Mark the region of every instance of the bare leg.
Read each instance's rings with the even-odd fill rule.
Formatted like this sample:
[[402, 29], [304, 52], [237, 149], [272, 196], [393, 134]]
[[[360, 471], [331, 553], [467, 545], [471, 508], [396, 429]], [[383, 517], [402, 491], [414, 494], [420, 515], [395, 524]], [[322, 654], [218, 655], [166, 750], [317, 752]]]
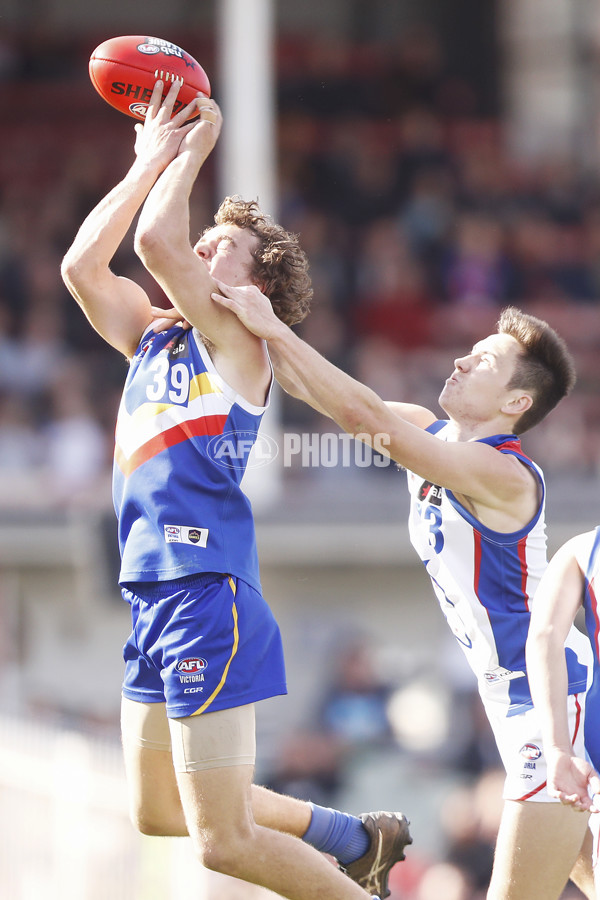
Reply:
[[590, 900], [595, 900], [596, 896], [594, 882], [594, 875], [592, 867], [592, 835], [588, 827], [585, 835], [582, 848], [573, 868], [570, 875], [571, 880], [575, 883], [581, 892]]
[[311, 822], [311, 808], [307, 802], [271, 791], [264, 787], [253, 784], [251, 795], [252, 810], [256, 823], [264, 827], [283, 832], [302, 838], [306, 832]]
[[170, 750], [160, 750], [143, 748], [124, 739], [123, 745], [130, 814], [131, 819], [135, 827], [144, 834], [160, 836], [187, 836], [188, 832], [181, 803]]
[[[145, 834], [168, 836], [187, 836], [188, 832], [170, 751], [142, 748], [137, 744], [124, 741], [123, 745], [129, 797], [130, 812], [132, 820], [137, 829]], [[260, 786], [252, 785], [251, 794], [252, 811], [256, 824], [302, 838], [308, 828], [311, 818], [311, 809], [305, 801], [277, 794]]]
[[[188, 834], [173, 764], [169, 726], [164, 703], [150, 704], [135, 703], [124, 699], [122, 709], [122, 739], [131, 818], [137, 829], [146, 834], [168, 836], [184, 836]], [[302, 838], [311, 822], [311, 810], [307, 802], [271, 792], [265, 788], [253, 784], [251, 792], [253, 817], [257, 824]], [[142, 746], [141, 739], [154, 746]]]
[[209, 868], [267, 888], [291, 900], [361, 900], [368, 896], [364, 890], [333, 866], [317, 851], [291, 835], [257, 825], [254, 820], [251, 807], [251, 788], [253, 766], [233, 766], [188, 773], [177, 773], [177, 781], [189, 831], [200, 860]]
[[587, 827], [587, 815], [559, 803], [527, 802], [505, 800], [497, 841], [492, 878], [486, 900], [558, 900], [569, 878], [575, 862], [581, 850]]

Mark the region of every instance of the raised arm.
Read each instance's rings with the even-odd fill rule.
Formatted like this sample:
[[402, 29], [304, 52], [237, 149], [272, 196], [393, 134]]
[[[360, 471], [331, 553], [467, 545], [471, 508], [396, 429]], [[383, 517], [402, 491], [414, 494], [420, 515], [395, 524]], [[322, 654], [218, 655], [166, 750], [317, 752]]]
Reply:
[[177, 157], [163, 173], [150, 193], [139, 218], [134, 247], [145, 266], [161, 286], [181, 317], [201, 331], [221, 353], [254, 353], [258, 342], [230, 312], [212, 302], [211, 294], [216, 288], [210, 271], [216, 259], [225, 258], [234, 242], [236, 256], [248, 245], [247, 258], [249, 268], [252, 261], [251, 251], [253, 236], [239, 229], [234, 238], [216, 229], [209, 229], [206, 239], [199, 242], [195, 250], [190, 241], [190, 196], [200, 170], [217, 142], [223, 120], [218, 107], [212, 100], [205, 102], [206, 118], [198, 122], [182, 143]]
[[93, 326], [106, 341], [130, 358], [143, 332], [152, 319], [149, 297], [141, 287], [129, 279], [117, 276], [110, 269], [111, 260], [127, 233], [137, 213], [160, 174], [174, 158], [181, 142], [192, 126], [184, 124], [191, 109], [187, 107], [171, 120], [170, 116], [179, 88], [177, 83], [171, 87], [162, 106], [162, 82], [156, 82], [144, 125], [136, 125], [136, 158], [125, 178], [95, 207], [82, 224], [62, 263], [61, 272], [65, 283]]
[[567, 677], [564, 644], [582, 601], [584, 586], [584, 576], [580, 560], [589, 556], [593, 535], [592, 531], [572, 539], [560, 548], [550, 562], [541, 580], [535, 595], [526, 650], [528, 676], [533, 700], [541, 720], [544, 746], [548, 767], [548, 790], [551, 795], [579, 809], [591, 809], [588, 787], [594, 792], [600, 791], [600, 780], [588, 762], [575, 756], [572, 746], [567, 713]]

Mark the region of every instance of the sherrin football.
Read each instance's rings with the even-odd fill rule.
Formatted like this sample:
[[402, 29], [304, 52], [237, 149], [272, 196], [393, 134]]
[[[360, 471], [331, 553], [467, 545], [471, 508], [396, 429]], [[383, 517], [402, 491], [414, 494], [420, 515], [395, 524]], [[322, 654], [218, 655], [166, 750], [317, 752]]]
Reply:
[[182, 83], [174, 108], [173, 115], [185, 105], [193, 101], [199, 91], [209, 96], [211, 91], [209, 79], [201, 65], [185, 51], [176, 45], [165, 40], [148, 36], [130, 35], [114, 37], [100, 44], [92, 53], [89, 64], [89, 72], [92, 83], [100, 95], [111, 105], [122, 112], [138, 120], [144, 119], [155, 82], [159, 79], [164, 81], [164, 96], [174, 80], [179, 79]]

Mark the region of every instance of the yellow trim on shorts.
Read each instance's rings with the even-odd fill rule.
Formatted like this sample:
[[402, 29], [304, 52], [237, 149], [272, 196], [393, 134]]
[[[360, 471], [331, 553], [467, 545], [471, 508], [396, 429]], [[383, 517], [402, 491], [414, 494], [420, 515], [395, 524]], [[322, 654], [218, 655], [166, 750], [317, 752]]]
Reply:
[[[225, 683], [230, 666], [237, 652], [239, 644], [238, 615], [237, 608], [234, 600], [232, 607], [233, 620], [234, 624], [233, 631], [233, 645], [231, 654], [224, 669], [223, 674], [219, 683], [211, 695], [200, 708], [190, 715], [193, 716], [203, 714], [220, 692]], [[236, 591], [236, 583], [230, 575], [228, 581], [230, 587], [235, 599]]]

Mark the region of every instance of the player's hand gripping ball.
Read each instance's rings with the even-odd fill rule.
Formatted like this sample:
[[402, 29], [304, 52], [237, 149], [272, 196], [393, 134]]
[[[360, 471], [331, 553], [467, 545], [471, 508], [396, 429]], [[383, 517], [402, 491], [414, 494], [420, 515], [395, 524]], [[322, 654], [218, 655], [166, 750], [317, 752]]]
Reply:
[[100, 95], [111, 105], [122, 112], [138, 120], [144, 120], [155, 82], [159, 79], [164, 82], [164, 96], [175, 79], [182, 83], [173, 111], [173, 115], [194, 100], [199, 91], [209, 96], [211, 91], [209, 80], [204, 70], [196, 60], [177, 45], [158, 38], [131, 35], [115, 37], [104, 42], [93, 51], [89, 64], [89, 72], [92, 83]]

